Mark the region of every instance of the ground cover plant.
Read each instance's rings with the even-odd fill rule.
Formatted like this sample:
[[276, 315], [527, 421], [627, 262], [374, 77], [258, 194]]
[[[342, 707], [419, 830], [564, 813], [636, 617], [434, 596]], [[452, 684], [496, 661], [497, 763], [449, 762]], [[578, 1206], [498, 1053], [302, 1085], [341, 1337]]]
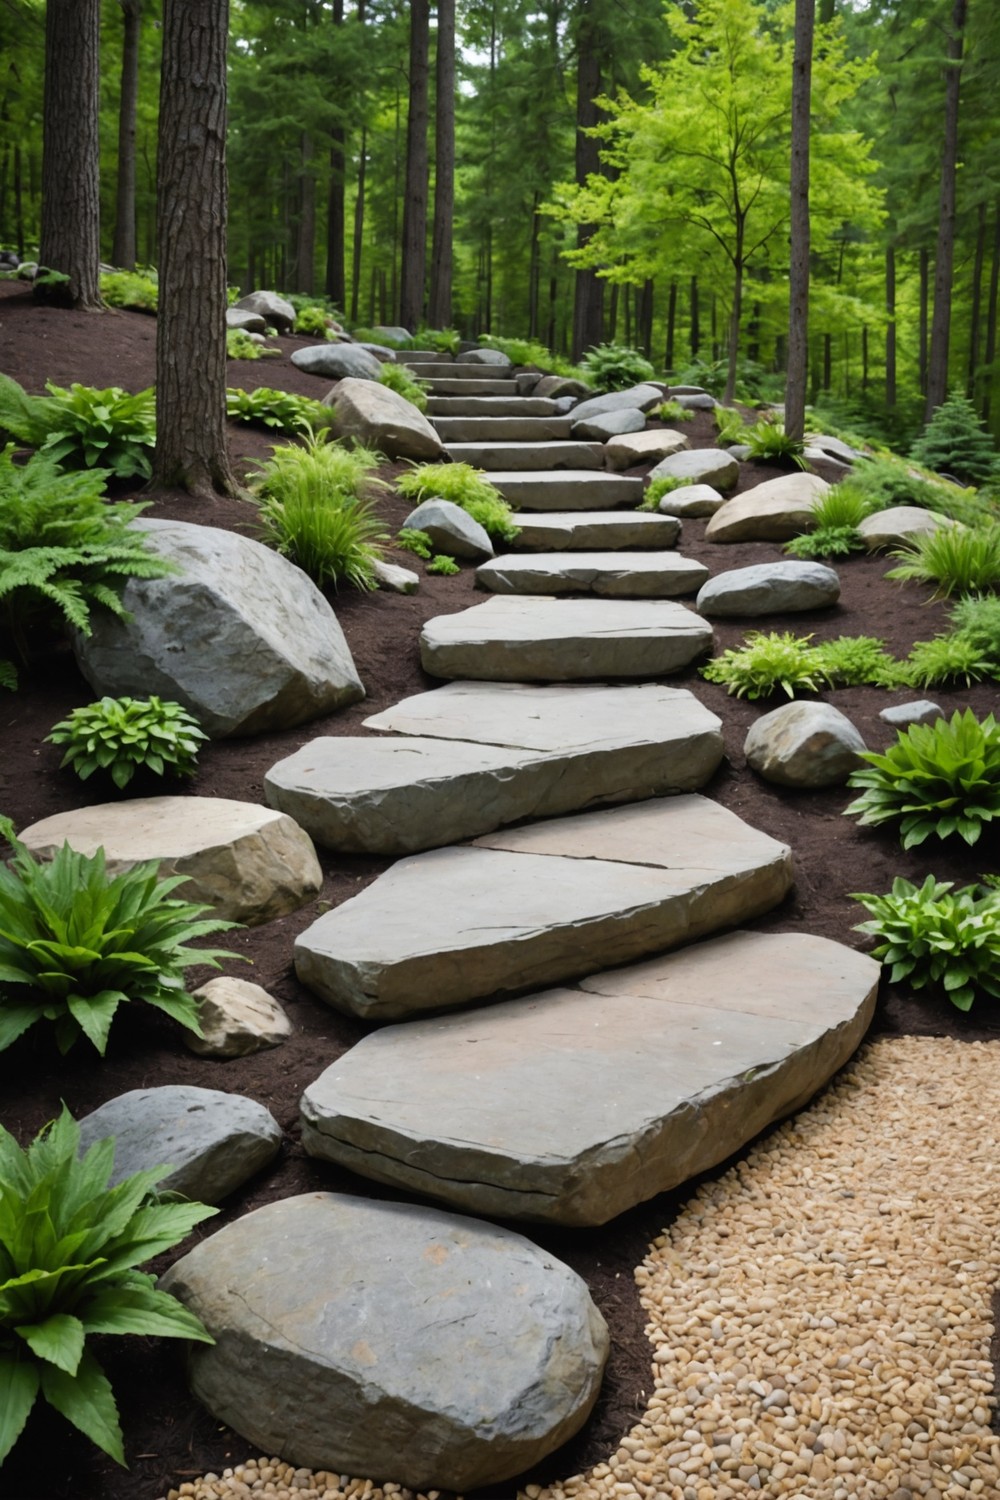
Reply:
[[484, 528], [492, 540], [507, 542], [514, 540], [519, 533], [512, 509], [483, 472], [466, 463], [417, 465], [403, 473], [397, 481], [398, 493], [417, 504], [432, 498], [440, 498], [458, 505]]
[[42, 449], [63, 469], [102, 468], [120, 478], [150, 478], [152, 450], [155, 444], [155, 401], [152, 387], [133, 395], [116, 386], [100, 390], [74, 382], [67, 390], [47, 381], [48, 397], [31, 396], [7, 375], [0, 375], [0, 428], [24, 445]]
[[227, 389], [227, 415], [229, 419], [251, 423], [273, 430], [302, 435], [318, 431], [331, 424], [333, 416], [332, 409], [317, 400], [261, 385], [251, 392], [238, 388]]
[[484, 333], [479, 338], [479, 342], [483, 347], [495, 349], [505, 354], [514, 366], [533, 366], [541, 369], [547, 374], [553, 374], [568, 378], [582, 378], [581, 369], [562, 356], [554, 354], [543, 344], [536, 340], [504, 337]]
[[825, 684], [825, 677], [809, 644], [811, 637], [797, 638], [789, 632], [754, 632], [749, 633], [742, 647], [728, 648], [701, 668], [701, 675], [708, 681], [725, 685], [731, 694], [753, 700], [769, 696], [780, 688], [791, 699], [799, 692], [818, 692]]
[[905, 981], [916, 990], [929, 986], [941, 989], [956, 1008], [967, 1012], [979, 994], [1000, 1000], [1000, 890], [994, 885], [971, 885], [955, 890], [952, 882], [941, 882], [930, 874], [919, 888], [901, 877], [896, 879], [889, 894], [854, 893], [852, 897], [870, 913], [869, 919], [857, 925], [855, 930], [878, 938], [872, 955], [890, 967], [889, 982], [896, 985]]
[[908, 546], [892, 550], [892, 556], [901, 559], [886, 575], [889, 579], [934, 583], [936, 596], [943, 597], [991, 592], [1000, 589], [1000, 521], [975, 527], [943, 526], [932, 532], [913, 537]]
[[813, 506], [814, 528], [786, 543], [784, 550], [791, 556], [802, 559], [842, 556], [864, 549], [864, 542], [857, 527], [872, 511], [871, 503], [862, 490], [845, 480], [822, 495]]
[[199, 749], [208, 739], [196, 720], [182, 705], [153, 696], [144, 700], [105, 696], [100, 701], [79, 707], [53, 727], [46, 740], [65, 749], [60, 767], [71, 767], [83, 782], [96, 773], [107, 776], [120, 791], [125, 788], [140, 769], [157, 776], [190, 777], [195, 773]]
[[138, 271], [116, 271], [102, 273], [100, 280], [101, 297], [108, 306], [131, 309], [156, 315], [158, 303], [158, 283], [153, 277]]
[[804, 445], [801, 440], [793, 437], [785, 431], [783, 423], [764, 418], [746, 428], [742, 441], [747, 445], [750, 459], [778, 463], [790, 462], [803, 470], [810, 467], [803, 454]]
[[248, 333], [241, 329], [228, 328], [226, 335], [227, 358], [248, 361], [255, 361], [265, 357], [280, 357], [280, 351], [273, 347], [256, 342]]
[[689, 482], [676, 476], [663, 475], [652, 479], [648, 483], [641, 502], [638, 508], [645, 511], [654, 512], [658, 510], [660, 500], [666, 495], [677, 489], [684, 487]]
[[590, 348], [579, 361], [583, 377], [596, 392], [608, 392], [626, 389], [634, 385], [654, 378], [656, 372], [651, 362], [633, 348], [613, 343], [606, 343]]
[[402, 396], [424, 414], [427, 409], [427, 388], [426, 383], [413, 376], [404, 364], [387, 362], [381, 366], [380, 384]]

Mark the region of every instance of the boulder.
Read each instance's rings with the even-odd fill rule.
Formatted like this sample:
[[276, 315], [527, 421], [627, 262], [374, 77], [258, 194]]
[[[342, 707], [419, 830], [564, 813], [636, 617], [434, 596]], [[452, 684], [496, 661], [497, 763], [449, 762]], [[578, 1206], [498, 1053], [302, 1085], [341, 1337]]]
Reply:
[[80, 808], [53, 815], [28, 826], [20, 836], [37, 859], [50, 859], [65, 842], [88, 857], [103, 847], [108, 870], [120, 871], [152, 858], [160, 861], [160, 876], [184, 875], [188, 882], [179, 889], [179, 898], [212, 906], [215, 916], [231, 921], [255, 925], [296, 910], [316, 896], [324, 880], [310, 838], [291, 817], [255, 803], [191, 795], [138, 798]]
[[849, 467], [856, 461], [866, 457], [863, 453], [839, 438], [826, 434], [810, 433], [806, 434], [806, 443], [811, 447], [820, 451], [828, 458], [832, 458]]
[[137, 1172], [164, 1165], [172, 1168], [159, 1190], [177, 1192], [193, 1200], [217, 1204], [277, 1156], [283, 1137], [277, 1122], [262, 1105], [241, 1095], [191, 1086], [171, 1085], [132, 1090], [109, 1101], [80, 1120], [81, 1151], [108, 1137], [115, 1137], [115, 1158], [111, 1182], [113, 1186]]
[[235, 304], [236, 308], [258, 314], [271, 327], [280, 335], [288, 334], [292, 332], [296, 318], [296, 311], [292, 304], [272, 291], [257, 290], [242, 298]]
[[535, 1464], [578, 1430], [595, 1402], [609, 1345], [608, 1331], [582, 1280], [552, 1255], [509, 1230], [421, 1206], [315, 1192], [268, 1204], [202, 1241], [168, 1271], [159, 1284], [197, 1313], [217, 1342], [188, 1348], [192, 1390], [218, 1420], [232, 1426], [257, 1448], [301, 1467], [391, 1478], [412, 1490], [466, 1491], [509, 1478]]
[[336, 380], [350, 378], [379, 382], [381, 372], [381, 361], [357, 344], [327, 343], [294, 350], [290, 357], [293, 365], [307, 373]]
[[814, 474], [795, 472], [757, 485], [730, 500], [713, 515], [706, 528], [705, 539], [712, 542], [759, 541], [781, 541], [790, 539], [812, 529], [815, 524], [813, 512], [817, 502], [830, 488], [826, 481]]
[[933, 723], [945, 716], [940, 706], [932, 701], [924, 699], [890, 706], [880, 711], [879, 718], [892, 728], [899, 731], [905, 731], [911, 724], [926, 724]]
[[376, 558], [373, 563], [373, 575], [379, 588], [406, 595], [414, 594], [418, 590], [420, 581], [419, 574], [408, 568], [387, 562]]
[[[372, 355], [382, 364], [393, 363], [397, 362], [396, 352], [388, 347], [375, 343], [361, 341], [356, 343], [356, 347]], [[345, 335], [342, 341], [355, 343]]]
[[479, 561], [494, 557], [494, 548], [486, 530], [459, 505], [441, 498], [432, 498], [421, 503], [405, 519], [403, 527], [425, 531], [437, 549], [451, 556]]
[[400, 326], [376, 325], [371, 331], [375, 334], [376, 338], [388, 340], [396, 344], [401, 344], [409, 342], [412, 336], [408, 330]]
[[250, 1055], [280, 1045], [292, 1035], [291, 1023], [281, 1004], [259, 985], [233, 976], [219, 975], [191, 993], [199, 1002], [199, 1016], [203, 1036], [184, 1031], [183, 1038], [188, 1049], [198, 1055], [222, 1060]]
[[226, 327], [246, 332], [263, 334], [268, 326], [262, 314], [234, 306], [226, 309], [225, 317]]
[[687, 436], [668, 428], [646, 430], [637, 430], [618, 436], [614, 436], [607, 441], [605, 449], [605, 462], [607, 468], [618, 471], [651, 461], [656, 462], [688, 447]]
[[511, 359], [500, 350], [487, 347], [478, 347], [465, 352], [462, 357], [464, 363], [486, 365], [495, 367], [499, 369], [505, 369], [511, 366]]
[[929, 535], [944, 527], [951, 527], [960, 524], [953, 519], [917, 506], [894, 506], [863, 518], [857, 529], [868, 551], [875, 551], [897, 546], [905, 546], [918, 536]]
[[588, 394], [589, 387], [582, 381], [569, 377], [563, 377], [555, 375], [543, 375], [532, 387], [532, 393], [537, 396], [553, 398], [567, 397], [577, 398]]
[[[661, 403], [663, 399], [662, 392], [659, 387], [648, 383], [641, 383], [626, 389], [589, 397], [576, 405], [571, 414], [574, 421], [583, 421], [599, 415], [627, 409], [637, 409], [644, 412]], [[555, 392], [537, 388], [537, 394], [551, 395]]]
[[711, 516], [726, 503], [722, 495], [710, 485], [703, 483], [683, 485], [662, 496], [657, 506], [658, 514], [683, 518]]
[[720, 449], [710, 448], [676, 452], [660, 461], [650, 472], [648, 479], [664, 477], [676, 478], [684, 481], [685, 485], [704, 484], [723, 490], [733, 488], [739, 477], [739, 462], [730, 453]]
[[151, 693], [183, 703], [213, 739], [285, 729], [362, 699], [365, 695], [343, 633], [330, 604], [305, 573], [263, 544], [229, 531], [181, 521], [144, 519], [141, 524], [151, 550], [177, 564], [177, 573], [158, 579], [129, 579], [122, 597], [129, 616], [125, 621], [103, 610], [92, 617], [92, 635], [75, 637], [74, 648], [82, 673], [98, 695], [147, 697]]
[[716, 398], [706, 392], [698, 392], [688, 393], [682, 392], [672, 397], [684, 410], [699, 411], [713, 411], [719, 404]]
[[427, 418], [410, 402], [394, 391], [379, 383], [377, 374], [374, 379], [343, 378], [323, 399], [334, 411], [334, 431], [338, 437], [353, 437], [366, 445], [377, 449], [390, 459], [430, 460], [438, 457], [444, 451], [441, 439]]
[[636, 408], [623, 408], [619, 410], [596, 415], [582, 420], [573, 419], [570, 431], [574, 439], [590, 441], [603, 442], [622, 434], [640, 432], [645, 426], [645, 415]]
[[866, 748], [864, 740], [852, 722], [832, 705], [822, 702], [790, 702], [766, 714], [751, 727], [744, 744], [744, 752], [751, 767], [766, 780], [778, 785], [799, 788], [814, 788], [843, 784], [859, 763], [859, 756]]
[[713, 576], [701, 587], [696, 600], [696, 610], [710, 618], [720, 618], [802, 612], [832, 606], [840, 597], [840, 581], [835, 569], [813, 561], [773, 561], [724, 572]]

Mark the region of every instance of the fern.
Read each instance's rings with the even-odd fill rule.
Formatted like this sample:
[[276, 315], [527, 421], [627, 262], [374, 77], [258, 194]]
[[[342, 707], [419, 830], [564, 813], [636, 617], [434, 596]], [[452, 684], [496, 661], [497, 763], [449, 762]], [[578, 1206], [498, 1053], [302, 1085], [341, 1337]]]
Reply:
[[46, 398], [29, 395], [15, 380], [0, 372], [0, 429], [21, 444], [38, 448], [58, 424]]

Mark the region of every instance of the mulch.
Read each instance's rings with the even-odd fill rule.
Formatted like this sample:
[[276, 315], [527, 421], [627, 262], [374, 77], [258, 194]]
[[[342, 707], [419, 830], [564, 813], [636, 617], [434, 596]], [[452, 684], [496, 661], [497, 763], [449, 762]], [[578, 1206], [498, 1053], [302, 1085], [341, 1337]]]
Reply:
[[[303, 1153], [298, 1123], [298, 1096], [319, 1073], [365, 1034], [367, 1027], [330, 1009], [298, 984], [291, 965], [292, 941], [318, 914], [359, 892], [390, 864], [385, 859], [320, 854], [326, 879], [316, 903], [264, 927], [226, 935], [227, 944], [253, 962], [252, 977], [283, 1002], [295, 1033], [282, 1049], [220, 1064], [188, 1054], [169, 1024], [153, 1015], [121, 1015], [102, 1062], [82, 1043], [64, 1060], [38, 1028], [0, 1057], [0, 1121], [26, 1143], [64, 1102], [77, 1117], [127, 1089], [170, 1083], [220, 1088], [252, 1097], [272, 1111], [286, 1137], [276, 1162], [233, 1197], [200, 1234], [275, 1199], [315, 1189], [397, 1196]], [[791, 845], [797, 873], [794, 891], [755, 925], [762, 930], [807, 931], [862, 948], [865, 940], [851, 928], [865, 916], [849, 893], [887, 891], [897, 874], [919, 882], [927, 873], [962, 883], [998, 866], [998, 835], [986, 836], [975, 850], [948, 842], [902, 853], [893, 834], [864, 830], [843, 814], [849, 795], [842, 789], [792, 793], [762, 783], [747, 767], [742, 747], [750, 725], [774, 703], [742, 703], [691, 671], [669, 680], [690, 690], [724, 721], [727, 760], [704, 791], [754, 826]], [[252, 1445], [215, 1421], [187, 1392], [179, 1359], [170, 1342], [135, 1338], [103, 1342], [100, 1354], [118, 1396], [130, 1468], [122, 1471], [41, 1406], [0, 1476], [0, 1493], [14, 1500], [155, 1500], [172, 1484], [250, 1457]], [[210, 744], [188, 789], [198, 795], [262, 801], [265, 770], [316, 735], [365, 735], [364, 717], [437, 684], [420, 669], [417, 640], [423, 620], [480, 602], [470, 567], [454, 578], [424, 577], [417, 595], [341, 593], [332, 600], [368, 694], [365, 702], [296, 730]], [[599, 1404], [581, 1433], [522, 1483], [568, 1476], [608, 1457], [643, 1408], [650, 1383], [650, 1351], [632, 1272], [692, 1190], [660, 1195], [600, 1230], [528, 1230], [530, 1236], [579, 1271], [612, 1329], [612, 1353]], [[83, 314], [38, 307], [18, 283], [0, 283], [0, 369], [39, 394], [47, 381], [142, 389], [154, 379], [155, 321], [138, 313]], [[60, 810], [107, 800], [105, 793], [59, 769], [60, 753], [42, 740], [59, 718], [94, 697], [65, 648], [37, 658], [16, 694], [0, 696], [0, 808], [19, 828]], [[885, 582], [886, 559], [860, 556], [839, 563], [843, 594], [837, 607], [778, 625], [822, 640], [841, 634], [877, 634], [898, 656], [947, 626], [947, 609], [919, 586]], [[941, 999], [882, 986], [874, 1030], [996, 1041], [1000, 1026], [981, 1002], [965, 1017]], [[146, 496], [150, 514], [254, 533], [254, 507], [241, 500], [194, 501], [179, 491]], [[853, 720], [872, 749], [888, 746], [894, 736], [878, 718], [880, 709], [914, 695], [864, 688], [824, 695]], [[761, 543], [720, 546], [704, 542], [705, 522], [685, 521], [680, 550], [719, 571], [780, 556], [779, 546]], [[230, 363], [230, 383], [251, 390], [262, 384], [320, 397], [327, 386], [282, 359]], [[246, 425], [230, 424], [231, 457], [243, 474], [270, 453], [268, 438]], [[969, 705], [981, 717], [998, 706], [995, 683], [933, 693], [946, 713]], [[389, 491], [379, 501], [386, 523], [397, 529], [410, 507]], [[688, 428], [693, 446], [714, 445], [710, 418], [701, 414]], [[781, 470], [744, 464], [739, 490], [775, 476]], [[746, 627], [726, 621], [715, 629], [719, 648], [739, 643]], [[408, 553], [389, 554], [391, 560], [420, 568]], [[284, 354], [307, 340], [279, 339]], [[511, 1484], [483, 1494], [513, 1495]], [[137, 492], [120, 486], [119, 499]]]

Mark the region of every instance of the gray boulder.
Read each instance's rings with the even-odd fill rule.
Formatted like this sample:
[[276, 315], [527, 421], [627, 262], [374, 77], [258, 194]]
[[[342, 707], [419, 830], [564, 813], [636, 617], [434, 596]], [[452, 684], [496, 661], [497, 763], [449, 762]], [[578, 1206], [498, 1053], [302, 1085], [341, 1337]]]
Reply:
[[953, 527], [959, 523], [950, 518], [918, 506], [904, 505], [891, 507], [867, 516], [859, 523], [858, 531], [868, 551], [875, 551], [895, 546], [905, 546], [918, 536], [929, 535], [945, 527]]
[[813, 561], [775, 561], [727, 571], [710, 578], [701, 588], [696, 601], [696, 610], [711, 618], [719, 618], [801, 612], [831, 606], [839, 600], [840, 580], [834, 569]]
[[280, 1148], [283, 1134], [271, 1114], [261, 1105], [241, 1095], [190, 1086], [171, 1085], [133, 1090], [110, 1100], [80, 1121], [81, 1151], [108, 1137], [116, 1138], [112, 1186], [135, 1173], [165, 1164], [173, 1168], [161, 1185], [161, 1191], [174, 1191], [196, 1201], [217, 1204], [272, 1160]]
[[688, 437], [667, 427], [657, 429], [639, 430], [613, 437], [607, 442], [605, 449], [605, 463], [610, 470], [619, 471], [647, 462], [659, 460], [688, 447]]
[[487, 347], [479, 347], [466, 352], [462, 357], [464, 363], [488, 365], [498, 368], [510, 368], [511, 364], [509, 357], [500, 350]]
[[932, 701], [924, 699], [890, 706], [880, 711], [879, 718], [892, 728], [904, 732], [911, 724], [926, 724], [935, 722], [945, 716], [940, 706]]
[[[642, 383], [621, 391], [610, 392], [583, 400], [573, 409], [572, 416], [575, 421], [581, 421], [611, 412], [629, 409], [648, 410], [662, 402], [663, 396], [660, 387], [648, 383]], [[543, 394], [556, 394], [547, 391]]]
[[292, 333], [296, 317], [295, 307], [289, 302], [272, 291], [257, 290], [242, 298], [235, 304], [237, 308], [247, 310], [261, 316], [267, 325], [273, 328], [280, 335]]
[[721, 490], [730, 489], [737, 482], [739, 475], [739, 461], [728, 452], [720, 449], [710, 448], [676, 452], [661, 460], [650, 472], [649, 479], [669, 477], [683, 480], [687, 484], [706, 484]]
[[404, 523], [405, 527], [424, 531], [436, 547], [454, 557], [481, 561], [493, 557], [495, 551], [486, 530], [459, 505], [440, 498], [433, 498], [423, 502], [408, 515]]
[[376, 382], [380, 380], [381, 368], [380, 360], [357, 344], [325, 343], [294, 350], [290, 356], [293, 364], [299, 369], [307, 373], [336, 380], [341, 380], [348, 377]]
[[364, 691], [336, 616], [321, 592], [302, 571], [260, 543], [228, 531], [186, 522], [144, 519], [141, 524], [151, 550], [177, 564], [178, 573], [161, 579], [129, 579], [122, 598], [130, 617], [124, 621], [104, 611], [94, 616], [92, 635], [75, 637], [74, 648], [83, 675], [99, 695], [157, 695], [183, 703], [213, 738], [254, 734], [293, 726], [364, 698]]
[[215, 1416], [258, 1447], [299, 1466], [389, 1477], [414, 1490], [465, 1491], [518, 1474], [561, 1445], [581, 1426], [596, 1400], [609, 1343], [607, 1328], [581, 1279], [555, 1258], [509, 1230], [428, 1208], [324, 1193], [312, 1193], [272, 1203], [236, 1221], [198, 1245], [171, 1268], [160, 1283], [200, 1317], [217, 1342], [189, 1348], [191, 1389]]
[[332, 408], [334, 414], [333, 429], [338, 437], [354, 437], [367, 446], [375, 448], [391, 459], [406, 458], [420, 460], [434, 459], [444, 451], [441, 439], [427, 418], [410, 402], [396, 392], [379, 383], [377, 374], [374, 380], [349, 378], [342, 379], [324, 398], [324, 403]]
[[182, 1036], [188, 1048], [197, 1055], [223, 1060], [245, 1056], [280, 1045], [292, 1035], [292, 1026], [281, 1004], [259, 985], [233, 976], [219, 975], [191, 993], [199, 1002], [199, 1014], [202, 1036], [186, 1031]]
[[378, 338], [387, 339], [395, 343], [404, 343], [410, 340], [412, 336], [408, 330], [400, 326], [377, 325], [371, 330]]
[[831, 487], [818, 475], [795, 472], [761, 483], [730, 500], [713, 515], [706, 528], [705, 539], [712, 542], [759, 541], [783, 541], [812, 530], [815, 524], [814, 511], [816, 504]]
[[373, 575], [379, 588], [392, 592], [409, 595], [418, 591], [420, 579], [418, 573], [408, 568], [387, 562], [381, 559], [375, 559], [373, 563]]
[[745, 740], [744, 751], [750, 766], [766, 780], [778, 785], [799, 788], [816, 788], [844, 783], [858, 764], [858, 757], [866, 748], [864, 740], [852, 722], [837, 709], [824, 702], [790, 702], [765, 715], [752, 726]]
[[533, 385], [532, 394], [541, 397], [558, 398], [566, 396], [574, 398], [587, 395], [589, 389], [584, 382], [570, 377], [563, 377], [555, 375], [545, 375]]
[[682, 485], [664, 495], [658, 503], [657, 509], [660, 514], [682, 518], [711, 516], [726, 503], [722, 495], [710, 485], [702, 483]]
[[594, 415], [582, 420], [576, 420], [574, 416], [571, 434], [574, 439], [604, 442], [608, 439], [627, 433], [637, 433], [645, 427], [645, 415], [637, 408], [622, 408], [615, 411]]
[[[398, 362], [395, 351], [383, 345], [375, 343], [361, 341], [356, 343], [356, 347], [372, 355], [382, 364]], [[346, 336], [342, 336], [344, 342], [356, 342]]]
[[225, 318], [226, 328], [235, 329], [249, 333], [263, 334], [268, 326], [262, 314], [234, 306], [226, 309]]
[[680, 393], [672, 398], [685, 410], [700, 411], [713, 411], [719, 404], [716, 398], [705, 392], [696, 392], [694, 393]]

